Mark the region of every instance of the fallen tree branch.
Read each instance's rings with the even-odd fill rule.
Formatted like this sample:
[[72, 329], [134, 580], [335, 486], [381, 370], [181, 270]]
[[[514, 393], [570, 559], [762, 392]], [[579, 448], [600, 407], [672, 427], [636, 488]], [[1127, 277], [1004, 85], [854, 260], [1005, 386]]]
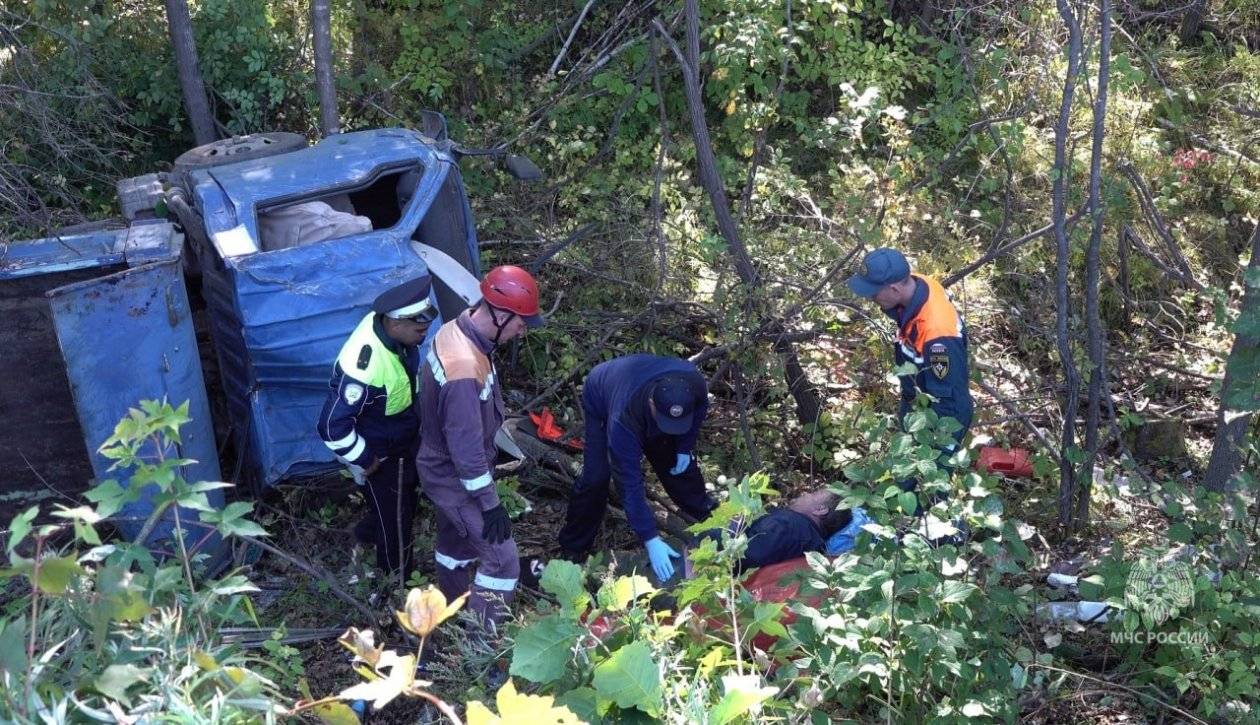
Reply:
[[1202, 288], [1192, 277], [1188, 277], [1181, 271], [1165, 263], [1153, 250], [1131, 225], [1125, 223], [1120, 230], [1126, 241], [1137, 251], [1161, 271], [1165, 275], [1194, 290], [1201, 290]]
[[[1028, 414], [1024, 412], [1003, 396], [992, 386], [980, 379], [976, 384], [988, 394], [996, 400], [1013, 416], [1019, 419], [1041, 444], [1044, 449], [1056, 462], [1061, 464], [1061, 459], [1056, 447], [1032, 421]], [[979, 365], [977, 367], [988, 372], [994, 372]]]
[[[1037, 229], [1016, 239], [1003, 243], [973, 262], [945, 278], [942, 282], [942, 286], [947, 287], [951, 286], [975, 270], [1001, 256], [1025, 244], [1052, 232], [1054, 228], [1053, 222]], [[1068, 226], [1073, 226], [1085, 213], [1088, 209], [1088, 204], [1083, 204], [1065, 221]]]
[[1188, 262], [1155, 205], [1149, 188], [1129, 161], [1121, 161], [1117, 166], [1118, 170], [1128, 179], [1138, 199], [1148, 224], [1164, 244], [1172, 258], [1174, 266], [1181, 271], [1179, 275], [1185, 283], [1191, 286], [1197, 291], [1203, 291], [1203, 287], [1194, 277]]
[[580, 12], [569, 33], [561, 49], [549, 69], [546, 78], [555, 75], [578, 31], [583, 21], [593, 5], [595, 4], [596, 0], [589, 0]]
[[241, 537], [246, 541], [283, 560], [309, 575], [325, 583], [336, 597], [353, 608], [370, 622], [376, 622], [379, 615], [347, 593], [339, 586], [335, 577], [316, 564], [302, 559], [262, 540], [254, 537]]

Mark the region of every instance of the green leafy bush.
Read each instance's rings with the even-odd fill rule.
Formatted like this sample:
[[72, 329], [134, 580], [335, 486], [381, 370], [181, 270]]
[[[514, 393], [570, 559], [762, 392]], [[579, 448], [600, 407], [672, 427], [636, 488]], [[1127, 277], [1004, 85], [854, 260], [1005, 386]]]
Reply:
[[[234, 573], [208, 578], [200, 576], [203, 555], [189, 555], [183, 545], [185, 529], [213, 529], [223, 536], [263, 536], [265, 531], [245, 517], [253, 504], [236, 502], [220, 513], [209, 506], [205, 492], [231, 485], [220, 482], [186, 482], [179, 469], [191, 461], [162, 455], [179, 440], [179, 428], [188, 421], [187, 406], [145, 401], [120, 422], [100, 451], [131, 475], [129, 488], [109, 479], [88, 493], [95, 506], [59, 507], [49, 513], [66, 523], [35, 524], [40, 509], [33, 507], [14, 518], [6, 548], [10, 565], [0, 574], [19, 595], [7, 604], [0, 625], [0, 666], [4, 680], [0, 719], [17, 723], [147, 719], [159, 716], [182, 721], [200, 721], [212, 711], [224, 723], [273, 721], [283, 710], [269, 664], [219, 640], [218, 627], [251, 620], [246, 594], [257, 590], [244, 576]], [[143, 541], [173, 506], [199, 511], [199, 522], [175, 520], [174, 555], [160, 560], [140, 543], [118, 541], [103, 543], [95, 526], [137, 495], [143, 485], [155, 485], [154, 506], [136, 541]]]

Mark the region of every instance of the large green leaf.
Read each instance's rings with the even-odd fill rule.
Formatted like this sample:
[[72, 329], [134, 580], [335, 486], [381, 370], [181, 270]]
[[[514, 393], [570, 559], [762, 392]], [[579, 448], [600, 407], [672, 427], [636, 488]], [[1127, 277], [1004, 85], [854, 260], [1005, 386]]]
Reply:
[[554, 681], [563, 675], [570, 656], [570, 652], [582, 630], [575, 622], [559, 614], [552, 614], [522, 629], [515, 638], [511, 663], [509, 671], [511, 675], [518, 676], [533, 682], [543, 684]]
[[96, 577], [96, 588], [102, 598], [98, 606], [108, 619], [133, 622], [141, 620], [150, 610], [143, 587], [134, 574], [125, 567], [114, 565], [108, 565], [99, 570]]
[[543, 590], [555, 596], [561, 607], [568, 611], [579, 613], [585, 610], [590, 601], [590, 595], [585, 589], [582, 569], [575, 563], [560, 559], [554, 559], [547, 564], [540, 579], [540, 584]]
[[64, 557], [48, 557], [39, 562], [37, 571], [33, 570], [27, 574], [32, 578], [33, 584], [46, 594], [53, 595], [60, 595], [65, 593], [71, 582], [84, 571], [73, 556]]
[[966, 582], [955, 580], [947, 580], [942, 582], [941, 593], [938, 600], [940, 604], [953, 603], [959, 603], [964, 601], [974, 592], [979, 589], [976, 585]]
[[618, 707], [626, 708], [634, 707], [653, 715], [659, 711], [661, 700], [661, 673], [646, 643], [637, 641], [622, 647], [594, 669], [593, 683], [597, 692], [613, 701]]
[[322, 703], [312, 708], [312, 712], [326, 725], [356, 725], [360, 724], [360, 718], [351, 707], [342, 702], [335, 701]]
[[656, 593], [656, 589], [646, 577], [639, 575], [619, 576], [614, 580], [605, 582], [597, 594], [597, 601], [602, 608], [614, 611], [622, 611], [626, 609], [630, 602], [639, 597]]
[[588, 687], [581, 687], [565, 692], [556, 698], [555, 704], [566, 707], [578, 717], [589, 723], [600, 722], [600, 717], [598, 711], [598, 695], [594, 690]]
[[38, 513], [38, 506], [32, 506], [25, 511], [17, 515], [12, 519], [9, 527], [10, 533], [7, 545], [7, 551], [12, 552], [17, 545], [29, 534], [32, 528], [32, 522]]
[[0, 620], [0, 670], [14, 674], [26, 671], [27, 661], [27, 635], [26, 620], [24, 616], [7, 621]]
[[150, 670], [130, 664], [114, 664], [107, 667], [97, 678], [94, 684], [96, 689], [103, 694], [126, 705], [130, 705], [130, 700], [126, 693], [128, 688], [147, 679]]
[[727, 675], [722, 678], [725, 692], [722, 698], [714, 707], [710, 713], [709, 722], [715, 725], [724, 725], [748, 713], [760, 703], [778, 693], [779, 687], [761, 685], [761, 677], [754, 675]]

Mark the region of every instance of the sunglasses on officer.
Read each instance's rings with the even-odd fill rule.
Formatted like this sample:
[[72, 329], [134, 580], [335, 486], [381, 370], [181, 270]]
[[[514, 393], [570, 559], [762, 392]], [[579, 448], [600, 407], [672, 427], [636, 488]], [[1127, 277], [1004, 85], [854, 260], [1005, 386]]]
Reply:
[[429, 306], [414, 314], [398, 318], [420, 324], [430, 324], [438, 317], [438, 310], [433, 306]]

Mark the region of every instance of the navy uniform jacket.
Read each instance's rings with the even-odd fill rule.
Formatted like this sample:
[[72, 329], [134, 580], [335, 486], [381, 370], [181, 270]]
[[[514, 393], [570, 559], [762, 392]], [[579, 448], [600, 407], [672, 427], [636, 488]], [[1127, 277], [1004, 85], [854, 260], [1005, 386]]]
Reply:
[[748, 544], [739, 565], [741, 571], [752, 568], [774, 564], [803, 556], [807, 552], [821, 552], [825, 550], [825, 541], [820, 530], [810, 518], [789, 508], [776, 508], [753, 521], [746, 531]]
[[940, 418], [952, 417], [962, 425], [962, 429], [953, 435], [961, 442], [971, 424], [973, 415], [973, 403], [969, 388], [967, 337], [962, 320], [940, 284], [930, 277], [915, 275], [916, 288], [909, 305], [885, 311], [898, 324], [898, 338], [894, 345], [894, 360], [898, 367], [907, 362], [912, 363], [918, 371], [913, 375], [901, 375], [901, 398], [900, 415], [903, 419], [912, 408], [919, 390], [936, 398], [931, 406]]
[[692, 453], [703, 421], [707, 412], [707, 386], [704, 378], [693, 363], [682, 359], [635, 353], [597, 365], [584, 382], [584, 398], [593, 408], [592, 412], [605, 422], [610, 463], [613, 475], [622, 488], [624, 510], [631, 527], [643, 541], [656, 535], [656, 520], [647, 502], [641, 463], [646, 442], [665, 435], [656, 424], [648, 406], [653, 381], [667, 374], [681, 374], [689, 381], [697, 402], [691, 428], [683, 435], [675, 437], [675, 453]]
[[[419, 432], [419, 420], [414, 402], [417, 369], [419, 357], [418, 348], [404, 346], [388, 336], [382, 327], [380, 314], [364, 320], [342, 349], [329, 384], [329, 392], [318, 422], [318, 433], [334, 453], [350, 463], [366, 468], [376, 459], [391, 456], [405, 456], [413, 454]], [[406, 386], [410, 389], [393, 391], [396, 401], [406, 401], [401, 410], [387, 413], [390, 391], [386, 383], [395, 386]], [[387, 370], [398, 370], [385, 356], [391, 356], [401, 364], [402, 374], [388, 375]]]

